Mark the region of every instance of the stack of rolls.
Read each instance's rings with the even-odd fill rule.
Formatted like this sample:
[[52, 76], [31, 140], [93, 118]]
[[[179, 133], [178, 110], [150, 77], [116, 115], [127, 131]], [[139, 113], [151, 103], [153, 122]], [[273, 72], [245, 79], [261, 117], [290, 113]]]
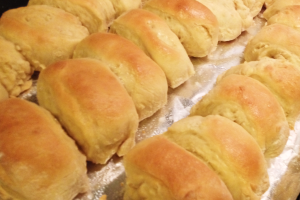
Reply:
[[[218, 42], [235, 40], [239, 35], [253, 24], [253, 19], [261, 9], [264, 2], [260, 0], [252, 1], [237, 0], [233, 1], [177, 0], [124, 1], [90, 0], [82, 2], [77, 0], [30, 0], [28, 6], [10, 10], [4, 13], [0, 19], [0, 45], [10, 46], [5, 67], [1, 62], [0, 99], [17, 96], [31, 86], [30, 77], [34, 71], [39, 71], [37, 86], [38, 109], [47, 109], [64, 130], [63, 134], [77, 146], [79, 154], [84, 154], [84, 160], [99, 164], [106, 164], [113, 155], [125, 156], [124, 163], [127, 177], [125, 199], [157, 198], [166, 199], [187, 199], [196, 197], [210, 199], [259, 199], [269, 186], [264, 157], [273, 157], [280, 154], [288, 136], [288, 124], [284, 113], [276, 99], [267, 88], [258, 82], [247, 77], [239, 86], [234, 88], [228, 101], [233, 101], [240, 96], [239, 89], [247, 86], [245, 95], [253, 95], [256, 86], [260, 94], [268, 98], [268, 107], [262, 108], [259, 117], [251, 105], [258, 103], [257, 99], [250, 101], [237, 100], [232, 113], [223, 108], [216, 112], [210, 110], [202, 116], [192, 116], [176, 124], [161, 136], [152, 138], [135, 146], [135, 134], [138, 128], [139, 122], [153, 115], [167, 103], [168, 88], [178, 88], [196, 73], [190, 57], [206, 57], [216, 49]], [[41, 183], [45, 187], [36, 189], [35, 193], [25, 190], [22, 184], [15, 181], [15, 175], [7, 169], [17, 166], [15, 162], [5, 162], [6, 155], [0, 154], [0, 197], [9, 194], [21, 198], [42, 199], [39, 195], [54, 185]], [[72, 178], [73, 184], [55, 182], [66, 186], [61, 188], [73, 192], [60, 198], [66, 200], [71, 199], [79, 193], [87, 191], [86, 185], [80, 185], [77, 181], [84, 183], [87, 171], [81, 170], [77, 178]], [[28, 135], [28, 139], [15, 141], [14, 145], [25, 145], [35, 133], [44, 132], [40, 127], [31, 131], [33, 125], [24, 119], [20, 120], [23, 128], [21, 132]], [[218, 85], [226, 88], [236, 83], [225, 77]], [[4, 126], [0, 134], [0, 142], [6, 138], [1, 133], [13, 122], [3, 119]], [[270, 121], [258, 122], [272, 111], [276, 113]], [[57, 167], [56, 172], [65, 178], [64, 168]], [[175, 171], [185, 168], [182, 173], [173, 181]], [[34, 155], [39, 155], [39, 148], [29, 150]], [[0, 101], [5, 107], [11, 99]], [[227, 75], [239, 80], [242, 75]], [[289, 123], [293, 122], [295, 113], [292, 113]], [[14, 154], [6, 159], [14, 161]], [[50, 195], [48, 199], [60, 199]], [[85, 169], [80, 158], [78, 163]], [[0, 150], [6, 147], [0, 143]], [[61, 157], [53, 157], [54, 162]], [[265, 129], [272, 130], [268, 135]], [[187, 163], [195, 168], [186, 167]], [[19, 104], [12, 100], [10, 104]], [[269, 127], [262, 127], [263, 122]], [[186, 130], [187, 136], [181, 135]], [[219, 124], [216, 128], [211, 124]], [[64, 142], [62, 138], [56, 142]], [[195, 112], [191, 115], [201, 115]], [[174, 160], [177, 165], [171, 165]], [[31, 182], [27, 187], [33, 187]], [[271, 127], [272, 122], [277, 126]], [[71, 186], [76, 186], [74, 191]]]

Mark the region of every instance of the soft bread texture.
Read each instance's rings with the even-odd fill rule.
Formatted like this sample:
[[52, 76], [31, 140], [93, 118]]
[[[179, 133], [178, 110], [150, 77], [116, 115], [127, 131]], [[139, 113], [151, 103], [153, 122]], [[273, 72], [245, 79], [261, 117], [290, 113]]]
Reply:
[[0, 19], [0, 34], [6, 39], [14, 43], [17, 49], [30, 63], [35, 69], [40, 71], [45, 68], [50, 64], [59, 60], [70, 58], [73, 52], [75, 45], [90, 34], [84, 26], [83, 27], [77, 17], [60, 9], [44, 5], [36, 5], [34, 6], [28, 6], [15, 9], [11, 9], [5, 12]]
[[38, 80], [37, 89], [37, 97], [39, 103], [57, 117], [68, 133], [78, 144], [87, 157], [90, 162], [105, 164], [116, 152], [120, 157], [127, 153], [135, 144], [135, 135], [138, 125], [138, 116], [133, 102], [131, 98], [116, 76], [101, 62], [95, 59], [72, 59], [56, 62], [41, 72]]
[[163, 135], [159, 135], [147, 139], [137, 144], [124, 158], [124, 163], [126, 175], [126, 182], [124, 200], [138, 200], [142, 199], [153, 200], [184, 200], [197, 199], [202, 200], [206, 199], [213, 200], [230, 200], [233, 198], [225, 185], [215, 172], [209, 168], [206, 164], [190, 153], [174, 143], [168, 140]]
[[273, 24], [268, 26], [263, 27], [247, 44], [244, 53], [244, 57], [246, 61], [256, 61], [266, 57], [271, 58], [289, 61], [297, 66], [300, 66], [300, 60], [299, 56], [300, 52], [300, 33], [296, 30], [291, 27], [281, 24]]
[[232, 0], [197, 0], [211, 10], [213, 13], [217, 18], [219, 26], [219, 30], [218, 39], [220, 41], [228, 41], [236, 39], [241, 33], [243, 29], [242, 24], [242, 19], [238, 12], [236, 10], [234, 4]]
[[266, 8], [270, 7], [275, 1], [276, 0], [265, 0], [264, 4]]
[[109, 33], [96, 33], [89, 36], [83, 40], [76, 46], [73, 57], [75, 58], [86, 57], [97, 59], [103, 61], [116, 75], [120, 80], [132, 98], [138, 112], [140, 121], [152, 115], [167, 103], [167, 97], [168, 87], [166, 77], [161, 68], [138, 47], [130, 41], [118, 35]]
[[233, 67], [226, 71], [226, 72], [217, 78], [221, 80], [222, 78], [231, 74], [238, 74], [248, 76], [255, 79], [259, 81], [267, 87], [272, 93], [276, 98], [284, 110], [288, 122], [291, 129], [293, 129], [295, 122], [298, 117], [300, 113], [300, 104], [299, 100], [300, 96], [300, 68], [286, 61], [277, 60], [273, 59], [262, 59], [261, 61], [257, 61], [247, 62]]
[[141, 0], [110, 0], [112, 3], [116, 12], [115, 17], [116, 18], [120, 16], [120, 15], [133, 9], [141, 8], [142, 4]]
[[143, 7], [143, 8], [158, 15], [165, 20], [173, 32], [177, 35], [187, 52], [189, 56], [198, 57], [205, 57], [215, 49], [217, 45], [218, 41], [218, 34], [219, 30], [217, 18], [215, 16], [208, 8], [199, 2], [195, 0], [149, 0]]
[[132, 41], [138, 46], [160, 66], [165, 73], [168, 83], [171, 88], [176, 88], [190, 78], [195, 73], [193, 65], [184, 48], [176, 35], [171, 30], [165, 21], [158, 16], [146, 10], [140, 9], [134, 9], [117, 18], [110, 27], [110, 31], [126, 38]]
[[3, 87], [1, 83], [0, 86], [0, 101], [4, 100], [5, 99], [9, 98], [9, 95], [7, 91], [4, 87], [4, 85]]
[[64, 10], [78, 17], [82, 24], [87, 27], [90, 33], [93, 33], [101, 31], [107, 31], [109, 26], [114, 19], [116, 13], [112, 4], [110, 0], [29, 0], [28, 6], [35, 5], [47, 5], [59, 8]]
[[217, 115], [210, 115], [206, 117], [194, 116], [185, 118], [178, 121], [171, 125], [163, 135], [169, 139], [193, 154], [213, 169], [220, 177], [226, 185], [235, 200], [257, 200], [261, 199], [261, 195], [269, 188], [269, 181], [266, 162], [259, 146], [252, 136], [242, 127], [228, 119]]
[[250, 10], [251, 16], [254, 17], [258, 15], [262, 9], [265, 2], [265, 0], [243, 0], [244, 5], [248, 7]]
[[287, 141], [289, 134], [289, 127], [283, 110], [278, 101], [269, 90], [268, 88], [258, 81], [249, 77], [240, 75], [233, 74], [225, 77], [220, 81], [198, 102], [191, 108], [191, 116], [198, 115], [202, 116], [213, 115], [220, 115], [226, 117], [240, 125], [248, 131], [250, 135], [252, 135], [258, 143], [264, 153], [266, 158], [272, 158], [278, 156], [282, 151]]
[[0, 36], [0, 82], [7, 92], [10, 97], [15, 97], [24, 91], [30, 88], [32, 84], [31, 76], [33, 73], [33, 69], [30, 65], [25, 59], [22, 54], [17, 51], [14, 44], [6, 40]]
[[289, 6], [285, 7], [271, 17], [269, 19], [267, 22], [268, 25], [275, 24], [277, 23], [286, 25], [291, 27], [300, 32], [300, 5], [292, 5], [294, 6]]
[[78, 149], [74, 141], [65, 133], [60, 125], [56, 120], [49, 112], [35, 104], [27, 101], [16, 98], [12, 98], [0, 102], [0, 172], [0, 199], [6, 200], [10, 199], [27, 200], [72, 200], [78, 193], [82, 193], [88, 191], [88, 178], [86, 172], [86, 158]]
[[264, 12], [263, 15], [266, 20], [270, 20], [268, 19], [272, 17], [272, 16], [276, 14], [283, 9], [288, 6], [296, 5], [300, 5], [300, 0], [275, 0], [277, 1], [273, 1], [273, 3], [269, 6], [267, 8]]

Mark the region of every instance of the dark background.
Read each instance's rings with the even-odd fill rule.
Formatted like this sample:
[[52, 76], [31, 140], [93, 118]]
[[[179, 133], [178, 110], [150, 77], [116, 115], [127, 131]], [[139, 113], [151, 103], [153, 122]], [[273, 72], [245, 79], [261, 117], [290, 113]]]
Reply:
[[[0, 16], [2, 16], [2, 13], [6, 11], [7, 10], [14, 8], [25, 6], [27, 5], [28, 1], [28, 0], [1, 0], [2, 1], [0, 7]], [[300, 200], [300, 194], [297, 199], [298, 200]]]

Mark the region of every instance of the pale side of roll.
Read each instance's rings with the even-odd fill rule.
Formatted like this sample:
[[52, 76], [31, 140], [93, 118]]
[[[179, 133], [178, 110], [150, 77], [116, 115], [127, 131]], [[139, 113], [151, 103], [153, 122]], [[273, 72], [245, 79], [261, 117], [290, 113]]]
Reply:
[[204, 57], [213, 51], [216, 47], [218, 42], [218, 38], [219, 28], [217, 19], [213, 13], [205, 6], [199, 2], [195, 0], [150, 0], [142, 7], [145, 9], [156, 14], [164, 19], [167, 23], [171, 29], [178, 37], [185, 48], [189, 56], [198, 57]]
[[112, 3], [116, 12], [115, 18], [119, 17], [120, 15], [133, 9], [141, 8], [142, 6], [142, 1], [140, 0], [110, 0]]
[[0, 85], [0, 101], [4, 100], [9, 98], [9, 95], [7, 91], [3, 85], [1, 83]]
[[135, 43], [138, 46], [160, 66], [165, 73], [168, 81], [168, 85], [172, 88], [175, 88], [182, 84], [192, 76], [195, 74], [194, 67], [188, 55], [177, 36], [171, 30], [165, 21], [158, 16], [146, 10], [140, 9], [134, 9], [122, 15], [115, 20], [110, 28], [110, 32], [115, 33], [128, 39]]
[[252, 136], [243, 128], [239, 125], [224, 117], [217, 115], [210, 115], [206, 117], [197, 116], [187, 117], [180, 120], [171, 125], [163, 135], [196, 156], [203, 161], [218, 174], [226, 185], [235, 200], [260, 200], [262, 195], [269, 188], [269, 180], [266, 161], [262, 152], [259, 146]]
[[191, 116], [198, 115], [202, 116], [213, 115], [221, 115], [239, 124], [253, 136], [261, 148], [266, 158], [273, 158], [281, 154], [289, 136], [289, 126], [282, 108], [277, 100], [267, 87], [255, 79], [241, 75], [231, 74], [222, 79], [198, 102], [191, 108]]
[[178, 145], [170, 141], [165, 137], [161, 135], [158, 135], [142, 141], [135, 146], [124, 158], [124, 164], [126, 176], [126, 180], [124, 200], [139, 200], [143, 199], [150, 200], [189, 200], [193, 199], [226, 200], [232, 200], [232, 196], [223, 182], [216, 173], [212, 170], [201, 160]]
[[279, 60], [271, 59], [264, 59], [257, 61], [247, 62], [233, 67], [226, 71], [226, 72], [217, 78], [221, 80], [222, 78], [231, 74], [238, 74], [248, 76], [255, 79], [259, 81], [267, 87], [277, 99], [280, 104], [284, 110], [290, 129], [294, 128], [295, 121], [296, 121], [300, 113], [300, 104], [299, 100], [300, 96], [300, 68], [288, 62]]
[[265, 2], [267, 1], [265, 0], [243, 0], [244, 5], [248, 7], [250, 10], [250, 12], [252, 16], [253, 17], [257, 16], [261, 11], [263, 7]]
[[113, 6], [110, 0], [29, 0], [28, 6], [37, 5], [47, 5], [59, 8], [64, 10], [78, 17], [84, 26], [88, 29], [90, 33], [98, 32], [107, 31], [109, 26], [114, 19], [116, 11], [115, 11]]
[[288, 6], [296, 5], [300, 5], [300, 1], [298, 0], [277, 0], [272, 2], [270, 6], [269, 5], [265, 11], [264, 11], [263, 15], [266, 20], [269, 20], [269, 18], [276, 14], [283, 9]]
[[4, 13], [0, 19], [0, 35], [9, 41], [13, 42], [16, 46], [17, 50], [26, 58], [35, 69], [39, 71], [45, 68], [52, 63], [61, 60], [69, 58], [72, 54], [76, 44], [89, 35], [88, 31], [81, 23], [77, 17], [60, 9], [44, 5], [36, 5], [34, 6], [27, 6], [9, 10]]
[[168, 88], [166, 76], [160, 67], [141, 50], [140, 48], [130, 41], [118, 35], [110, 33], [96, 33], [87, 37], [76, 46], [73, 57], [75, 58], [86, 57], [97, 59], [103, 61], [116, 75], [120, 80], [134, 101], [139, 117], [139, 121], [151, 116], [160, 109], [167, 103], [167, 96]]
[[246, 61], [256, 61], [266, 57], [271, 58], [285, 60], [290, 62], [298, 66], [300, 65], [300, 56], [299, 58], [300, 50], [300, 33], [293, 28], [282, 24], [272, 24], [264, 27], [250, 40], [246, 46], [244, 53], [244, 57]]
[[80, 193], [88, 192], [89, 187], [86, 164], [86, 158], [78, 149], [75, 143], [65, 132], [57, 121], [48, 111], [37, 105], [28, 101], [17, 98], [11, 98], [0, 102], [0, 184], [0, 199], [7, 200], [42, 200], [71, 200]]
[[57, 117], [68, 133], [77, 143], [89, 160], [95, 163], [105, 164], [115, 153], [119, 156], [126, 154], [135, 144], [135, 135], [138, 125], [138, 116], [133, 101], [119, 80], [107, 66], [102, 62], [95, 59], [81, 58], [83, 59], [70, 59], [54, 63], [40, 73], [37, 85], [37, 96], [39, 104], [49, 110], [53, 115]]

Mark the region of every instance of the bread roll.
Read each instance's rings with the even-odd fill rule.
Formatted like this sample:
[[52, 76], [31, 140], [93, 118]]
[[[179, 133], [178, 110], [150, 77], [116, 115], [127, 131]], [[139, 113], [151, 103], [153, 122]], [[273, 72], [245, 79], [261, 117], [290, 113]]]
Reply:
[[266, 20], [270, 20], [268, 19], [277, 13], [281, 10], [288, 6], [296, 5], [300, 5], [300, 0], [275, 0], [277, 1], [272, 1], [274, 2], [270, 4], [264, 12], [263, 15]]
[[294, 5], [292, 6], [288, 6], [282, 9], [274, 15], [271, 17], [269, 19], [267, 23], [269, 25], [277, 23], [283, 24], [291, 27], [300, 32], [300, 20], [299, 22], [300, 14], [300, 5]]
[[37, 97], [39, 103], [57, 117], [68, 133], [77, 143], [85, 154], [88, 160], [96, 163], [105, 164], [116, 152], [120, 157], [127, 153], [135, 144], [135, 135], [138, 125], [138, 116], [133, 101], [125, 89], [115, 75], [101, 62], [94, 59], [70, 59], [57, 62], [51, 65], [40, 73], [37, 85]]
[[33, 73], [33, 69], [30, 65], [25, 59], [16, 49], [13, 43], [6, 40], [0, 36], [0, 84], [5, 88], [7, 95], [13, 97], [17, 96], [24, 91], [30, 88], [32, 84], [31, 76]]
[[119, 17], [122, 14], [133, 9], [141, 8], [142, 4], [142, 1], [140, 0], [110, 0], [112, 3], [116, 12], [115, 18]]
[[222, 78], [231, 74], [238, 74], [248, 76], [255, 79], [259, 81], [267, 87], [277, 99], [280, 104], [284, 110], [288, 122], [291, 129], [293, 129], [295, 122], [298, 117], [300, 113], [300, 104], [299, 100], [300, 96], [300, 68], [288, 62], [272, 59], [264, 59], [260, 61], [254, 61], [241, 64], [233, 67], [228, 70], [222, 75], [217, 79], [221, 80]]
[[0, 86], [0, 101], [4, 100], [5, 99], [9, 98], [8, 92], [7, 91], [4, 87], [4, 85], [3, 87], [1, 83]]
[[201, 0], [197, 0], [211, 10], [213, 13], [217, 18], [219, 26], [219, 32], [218, 37], [219, 41], [228, 41], [236, 39], [241, 33], [243, 29], [243, 25], [242, 19], [238, 12], [236, 11], [235, 6], [232, 0]]
[[266, 57], [275, 59], [286, 60], [298, 66], [300, 65], [300, 60], [299, 56], [300, 54], [300, 33], [294, 29], [288, 26], [281, 24], [272, 24], [264, 27], [250, 40], [246, 46], [244, 53], [244, 57], [246, 61], [256, 61]]
[[246, 6], [250, 9], [251, 16], [254, 17], [258, 15], [262, 9], [265, 2], [265, 0], [243, 0], [243, 2], [245, 5]]
[[15, 9], [11, 9], [5, 12], [0, 19], [0, 34], [6, 39], [14, 43], [17, 49], [30, 63], [37, 70], [41, 70], [45, 68], [50, 64], [56, 61], [69, 58], [72, 55], [75, 45], [89, 34], [88, 30], [83, 26], [81, 24], [77, 17], [60, 9], [44, 5], [38, 5], [34, 6], [28, 6]]
[[59, 8], [64, 10], [78, 17], [82, 23], [89, 31], [91, 33], [102, 31], [107, 31], [109, 26], [114, 19], [116, 11], [115, 11], [113, 6], [110, 0], [29, 0], [28, 6], [35, 5], [47, 5]]
[[245, 129], [228, 119], [217, 115], [211, 115], [206, 117], [196, 116], [185, 118], [171, 125], [163, 135], [169, 139], [193, 154], [203, 161], [217, 173], [226, 185], [235, 200], [248, 200], [261, 199], [262, 194], [269, 188], [269, 182], [266, 162], [260, 148], [254, 139]]
[[78, 149], [73, 140], [69, 138], [55, 118], [46, 110], [31, 102], [15, 98], [11, 98], [0, 102], [0, 184], [0, 199], [4, 199], [57, 200], [71, 200], [79, 193], [87, 192], [88, 186], [88, 178], [86, 172], [86, 158]]
[[191, 108], [191, 116], [196, 115], [204, 116], [211, 115], [220, 115], [226, 117], [240, 125], [248, 131], [256, 140], [264, 153], [266, 158], [273, 158], [279, 155], [282, 151], [287, 141], [289, 134], [289, 127], [283, 110], [279, 103], [274, 96], [269, 90], [268, 88], [258, 81], [249, 77], [240, 75], [233, 74], [225, 77], [197, 103]]
[[160, 66], [166, 74], [168, 85], [172, 88], [176, 88], [188, 79], [195, 73], [193, 65], [184, 48], [175, 34], [171, 30], [163, 19], [152, 13], [146, 10], [140, 9], [133, 9], [115, 20], [110, 28], [110, 31], [126, 38], [130, 40], [136, 44]]
[[266, 8], [270, 7], [275, 1], [276, 0], [265, 0], [265, 3], [264, 4]]
[[165, 20], [173, 32], [177, 35], [187, 52], [189, 56], [198, 57], [205, 57], [215, 49], [217, 45], [218, 41], [218, 34], [219, 30], [217, 18], [215, 16], [208, 8], [199, 2], [195, 0], [150, 0], [145, 4], [143, 8], [158, 15]]
[[213, 171], [203, 162], [190, 153], [174, 143], [169, 141], [163, 135], [158, 135], [147, 139], [137, 144], [124, 158], [124, 163], [126, 175], [126, 182], [124, 200], [138, 200], [142, 199], [153, 200], [178, 200], [201, 199], [218, 200], [222, 199], [230, 200], [233, 198], [225, 185], [214, 171]]
[[167, 97], [168, 87], [166, 77], [161, 68], [138, 47], [130, 41], [118, 35], [109, 33], [96, 33], [87, 37], [76, 46], [73, 58], [87, 57], [94, 58], [103, 61], [118, 77], [132, 98], [138, 112], [140, 121], [152, 115], [167, 103]]

